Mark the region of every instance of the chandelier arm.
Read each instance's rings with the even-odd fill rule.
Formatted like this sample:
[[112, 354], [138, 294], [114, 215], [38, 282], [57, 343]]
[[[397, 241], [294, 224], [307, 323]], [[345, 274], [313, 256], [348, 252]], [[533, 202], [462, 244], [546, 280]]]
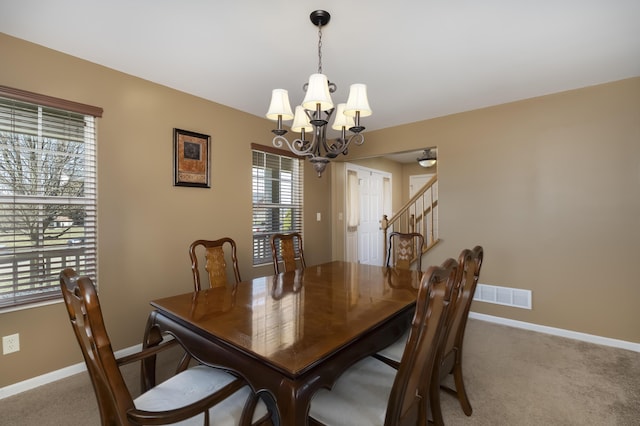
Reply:
[[277, 148], [282, 148], [286, 144], [290, 151], [299, 156], [307, 156], [312, 158], [316, 156], [314, 153], [316, 141], [315, 135], [314, 138], [314, 142], [310, 143], [299, 138], [295, 139], [291, 142], [284, 136], [277, 135], [272, 139], [272, 144]]
[[357, 145], [361, 145], [364, 143], [365, 139], [364, 134], [362, 133], [358, 133], [353, 135], [349, 138], [349, 143], [353, 141], [353, 143]]
[[348, 154], [348, 149], [351, 143], [358, 145], [362, 145], [364, 142], [364, 135], [360, 133], [356, 133], [358, 134], [353, 134], [348, 137], [344, 137], [336, 138], [334, 143], [330, 145], [325, 144], [327, 155], [326, 153], [326, 157], [330, 158], [334, 158], [341, 154], [346, 155]]

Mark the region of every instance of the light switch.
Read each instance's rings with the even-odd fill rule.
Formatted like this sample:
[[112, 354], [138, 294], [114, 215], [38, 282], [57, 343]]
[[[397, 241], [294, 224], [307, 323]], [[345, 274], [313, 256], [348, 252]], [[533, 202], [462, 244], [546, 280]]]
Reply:
[[321, 221], [321, 213], [319, 212], [317, 212], [316, 217], [317, 221]]

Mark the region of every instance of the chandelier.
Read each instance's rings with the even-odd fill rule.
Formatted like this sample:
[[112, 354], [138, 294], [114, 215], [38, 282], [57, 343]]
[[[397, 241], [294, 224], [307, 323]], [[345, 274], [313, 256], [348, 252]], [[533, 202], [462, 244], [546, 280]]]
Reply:
[[[323, 10], [316, 10], [310, 14], [310, 20], [318, 29], [318, 72], [309, 76], [309, 82], [302, 87], [306, 93], [301, 105], [296, 106], [294, 115], [291, 108], [287, 89], [274, 89], [266, 118], [277, 121], [277, 128], [271, 131], [275, 134], [272, 142], [275, 147], [281, 148], [286, 144], [290, 151], [299, 156], [308, 156], [319, 178], [330, 161], [341, 154], [346, 155], [351, 143], [361, 146], [364, 142], [363, 130], [366, 128], [360, 125], [360, 118], [373, 114], [368, 102], [365, 84], [351, 84], [347, 103], [339, 103], [335, 107], [330, 95], [338, 88], [322, 72], [322, 28], [330, 21], [330, 14]], [[288, 132], [282, 126], [282, 122], [294, 119], [290, 130], [301, 134], [291, 142], [284, 135]], [[340, 132], [340, 137], [327, 141], [327, 125], [335, 112], [335, 118], [331, 128]]]

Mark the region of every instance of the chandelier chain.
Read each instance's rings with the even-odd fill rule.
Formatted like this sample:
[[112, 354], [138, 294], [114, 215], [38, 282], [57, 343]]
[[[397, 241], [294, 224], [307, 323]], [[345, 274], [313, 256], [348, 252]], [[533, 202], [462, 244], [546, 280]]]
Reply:
[[322, 75], [322, 29], [321, 31], [322, 25], [319, 24], [318, 27], [318, 73]]

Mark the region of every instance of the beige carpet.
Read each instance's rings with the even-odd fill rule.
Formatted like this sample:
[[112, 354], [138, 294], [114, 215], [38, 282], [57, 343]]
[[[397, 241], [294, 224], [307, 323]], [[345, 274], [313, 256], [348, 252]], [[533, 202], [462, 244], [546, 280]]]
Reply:
[[[472, 417], [466, 417], [453, 397], [443, 393], [442, 400], [445, 422], [449, 425], [608, 425], [640, 426], [640, 353], [606, 347], [470, 319], [465, 342], [464, 367], [466, 385], [473, 408]], [[99, 425], [100, 421], [94, 394], [87, 375], [83, 373], [0, 401], [0, 425], [42, 426], [55, 425]], [[125, 373], [129, 382], [137, 390], [137, 368], [126, 367]]]

